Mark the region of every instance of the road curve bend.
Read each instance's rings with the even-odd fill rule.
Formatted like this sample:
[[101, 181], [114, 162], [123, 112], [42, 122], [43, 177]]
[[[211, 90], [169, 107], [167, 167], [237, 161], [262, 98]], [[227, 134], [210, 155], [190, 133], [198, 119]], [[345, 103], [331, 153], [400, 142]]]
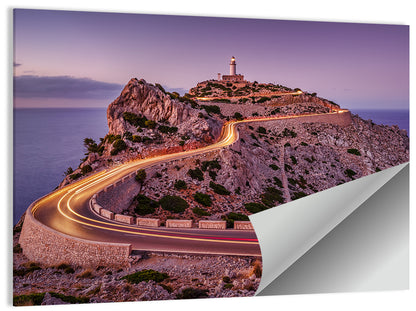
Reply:
[[260, 117], [236, 121], [230, 121], [224, 124], [221, 136], [214, 144], [196, 149], [128, 162], [108, 170], [101, 171], [53, 192], [32, 203], [27, 212], [32, 214], [35, 219], [50, 228], [57, 231], [74, 237], [93, 241], [131, 244], [133, 250], [173, 252], [182, 253], [234, 255], [261, 256], [260, 248], [254, 231], [197, 229], [178, 229], [160, 227], [156, 228], [144, 227], [118, 223], [101, 217], [91, 210], [89, 204], [91, 198], [95, 194], [124, 177], [135, 172], [139, 169], [144, 169], [160, 163], [181, 159], [217, 150], [233, 144], [238, 138], [237, 125], [250, 122], [259, 122], [315, 116], [319, 114], [303, 114], [305, 115]]

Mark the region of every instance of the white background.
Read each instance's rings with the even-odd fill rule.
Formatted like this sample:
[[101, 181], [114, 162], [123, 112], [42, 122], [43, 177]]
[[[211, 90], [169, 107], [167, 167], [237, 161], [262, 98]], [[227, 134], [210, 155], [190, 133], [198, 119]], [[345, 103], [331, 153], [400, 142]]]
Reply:
[[[12, 215], [13, 116], [12, 111], [12, 64], [13, 60], [12, 37], [12, 8], [52, 9], [141, 13], [237, 17], [349, 22], [381, 23], [410, 25], [411, 59], [411, 70], [410, 89], [415, 88], [413, 59], [415, 43], [414, 29], [416, 17], [415, 8], [411, 0], [384, 1], [354, 0], [347, 1], [303, 0], [267, 1], [263, 0], [249, 1], [234, 1], [216, 0], [194, 1], [168, 0], [128, 1], [123, 0], [111, 1], [101, 1], [75, 0], [62, 2], [41, 0], [34, 1], [4, 0], [1, 4], [1, 41], [2, 45], [1, 78], [2, 83], [1, 122], [1, 152], [0, 191], [2, 219], [1, 250], [2, 250], [1, 307], [11, 308], [12, 298], [12, 251], [11, 247]], [[209, 310], [259, 310], [260, 308], [278, 310], [409, 310], [416, 306], [411, 303], [416, 300], [414, 285], [415, 271], [411, 265], [411, 291], [346, 294], [301, 295], [246, 298], [231, 298], [182, 301], [164, 301], [105, 304], [93, 305], [89, 304], [76, 306], [77, 309], [110, 310], [117, 308], [129, 309], [176, 310], [182, 309]], [[414, 239], [414, 212], [411, 210], [411, 246], [415, 244]], [[49, 306], [41, 309], [73, 310], [74, 306]], [[415, 262], [414, 247], [411, 247], [411, 262]], [[414, 196], [411, 195], [410, 207], [414, 206]], [[411, 169], [411, 186], [414, 179], [413, 169]], [[414, 97], [411, 92], [411, 106], [414, 106]], [[411, 130], [415, 120], [411, 113]], [[412, 142], [410, 150], [414, 150]]]

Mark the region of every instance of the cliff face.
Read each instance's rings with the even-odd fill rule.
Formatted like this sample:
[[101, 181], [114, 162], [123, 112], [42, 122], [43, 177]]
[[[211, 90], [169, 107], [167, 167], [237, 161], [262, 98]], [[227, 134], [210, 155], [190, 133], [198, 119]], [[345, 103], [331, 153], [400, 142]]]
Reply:
[[143, 80], [132, 78], [124, 88], [119, 97], [108, 106], [107, 115], [109, 130], [108, 134], [98, 142], [91, 140], [84, 142], [88, 152], [78, 168], [70, 172], [59, 186], [64, 186], [92, 171], [96, 171], [111, 165], [149, 156], [177, 152], [201, 147], [214, 142], [220, 134], [223, 122], [219, 117], [215, 117], [198, 108], [198, 104], [188, 98], [166, 92], [160, 85], [152, 85]]
[[127, 122], [123, 116], [126, 111], [137, 115], [146, 117], [147, 119], [178, 127], [180, 133], [191, 127], [195, 136], [203, 136], [206, 140], [213, 139], [219, 134], [220, 124], [211, 118], [198, 118], [199, 110], [193, 108], [189, 105], [174, 99], [168, 94], [161, 89], [148, 83], [144, 79], [139, 80], [133, 77], [128, 83], [123, 90], [118, 98], [110, 104], [107, 110], [107, 115], [109, 130], [109, 134], [123, 134], [127, 131], [136, 132], [135, 127]]

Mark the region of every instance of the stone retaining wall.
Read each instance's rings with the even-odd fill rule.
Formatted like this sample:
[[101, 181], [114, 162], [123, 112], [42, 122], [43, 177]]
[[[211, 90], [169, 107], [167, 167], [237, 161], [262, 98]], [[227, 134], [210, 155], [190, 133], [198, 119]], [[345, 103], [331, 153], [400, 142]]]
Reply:
[[136, 224], [139, 226], [140, 226], [159, 227], [161, 222], [160, 219], [152, 218], [137, 218], [136, 220]]
[[132, 198], [137, 194], [137, 183], [134, 178], [136, 174], [135, 172], [126, 176], [107, 187], [104, 190], [97, 193], [97, 201], [102, 207], [112, 211], [119, 214], [128, 207], [130, 203]]
[[254, 229], [251, 222], [249, 221], [234, 221], [234, 229], [237, 230], [254, 230]]
[[106, 209], [102, 208], [100, 214], [102, 216], [111, 220], [115, 219], [114, 218], [114, 213]]
[[[281, 123], [285, 124], [285, 126], [289, 126], [293, 124], [312, 123], [325, 123], [337, 125], [344, 127], [351, 125], [352, 121], [351, 112], [347, 110], [343, 111], [345, 112], [333, 113], [323, 114], [308, 116], [290, 118], [278, 120], [262, 121], [263, 126], [267, 127], [267, 125], [274, 125], [277, 121]], [[252, 122], [258, 122], [257, 120]]]
[[226, 228], [226, 221], [216, 221], [204, 220], [200, 220], [199, 223], [199, 228], [202, 229], [210, 229], [225, 230]]
[[114, 219], [116, 221], [117, 221], [128, 224], [134, 224], [134, 217], [132, 216], [125, 215], [119, 214], [115, 214]]
[[130, 244], [99, 242], [91, 241], [70, 236], [54, 230], [44, 225], [35, 219], [31, 212], [32, 205], [26, 212], [25, 218], [22, 229], [19, 241], [24, 254], [30, 261], [34, 261], [46, 265], [58, 265], [62, 263], [87, 267], [109, 266], [114, 267], [129, 267], [129, 257], [132, 248]]
[[170, 219], [166, 220], [166, 228], [191, 228], [192, 226], [192, 220], [181, 220], [173, 219]]
[[95, 203], [92, 203], [92, 207], [96, 213], [100, 214], [101, 216], [101, 212], [102, 208], [99, 204]]

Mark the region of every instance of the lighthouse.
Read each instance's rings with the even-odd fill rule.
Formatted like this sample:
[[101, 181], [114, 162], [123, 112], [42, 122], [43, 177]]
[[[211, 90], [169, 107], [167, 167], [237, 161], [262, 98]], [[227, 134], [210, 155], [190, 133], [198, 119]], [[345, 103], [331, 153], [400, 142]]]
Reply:
[[231, 76], [235, 76], [236, 74], [236, 63], [235, 58], [236, 57], [232, 56], [230, 64], [230, 74]]
[[243, 82], [244, 80], [244, 76], [240, 74], [236, 74], [236, 61], [234, 56], [232, 56], [231, 59], [229, 66], [230, 68], [229, 73], [231, 74], [227, 75], [223, 75], [222, 77], [222, 81], [231, 82]]

